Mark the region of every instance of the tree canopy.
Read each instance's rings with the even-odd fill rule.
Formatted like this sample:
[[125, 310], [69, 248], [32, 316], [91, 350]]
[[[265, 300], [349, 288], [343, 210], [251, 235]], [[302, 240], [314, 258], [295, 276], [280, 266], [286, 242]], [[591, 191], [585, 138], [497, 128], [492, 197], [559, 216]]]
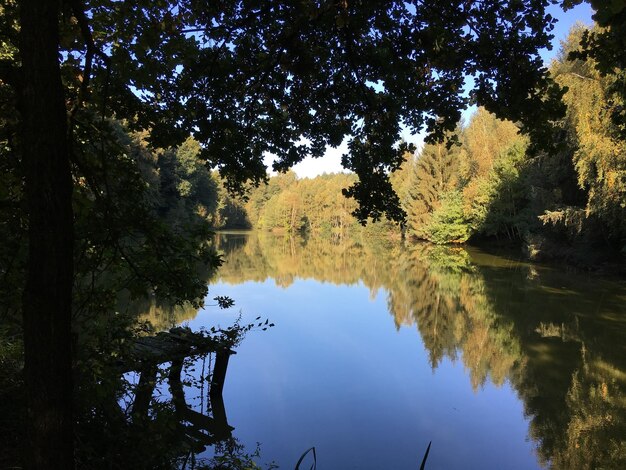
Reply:
[[[61, 69], [72, 116], [87, 102], [105, 114], [127, 119], [132, 130], [150, 129], [151, 142], [162, 147], [181, 142], [191, 133], [201, 144], [203, 157], [225, 177], [230, 189], [241, 190], [246, 179], [257, 183], [265, 179], [264, 153], [276, 154], [275, 169], [285, 170], [308, 155], [321, 156], [328, 145], [337, 146], [347, 137], [350, 151], [342, 160], [345, 167], [355, 172], [360, 179], [345, 193], [359, 201], [358, 218], [379, 217], [384, 213], [398, 221], [402, 215], [386, 174], [400, 166], [407, 146], [398, 141], [402, 124], [416, 133], [425, 127], [431, 140], [442, 138], [447, 130], [453, 130], [467, 104], [474, 101], [501, 116], [521, 123], [522, 129], [540, 136], [545, 132], [544, 123], [561, 112], [559, 87], [551, 81], [537, 51], [550, 45], [550, 32], [556, 20], [545, 12], [549, 0], [449, 2], [443, 7], [440, 2], [369, 1], [365, 2], [329, 1], [227, 1], [209, 5], [194, 1], [120, 2], [74, 0], [63, 4], [60, 14]], [[12, 33], [17, 26], [10, 21], [12, 10], [8, 8], [4, 30]], [[474, 90], [469, 94], [463, 93], [467, 77], [474, 77]]]

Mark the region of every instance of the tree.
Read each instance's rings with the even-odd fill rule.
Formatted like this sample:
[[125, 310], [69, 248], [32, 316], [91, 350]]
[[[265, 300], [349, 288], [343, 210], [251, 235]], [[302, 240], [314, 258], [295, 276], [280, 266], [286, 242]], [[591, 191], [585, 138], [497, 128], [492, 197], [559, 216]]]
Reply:
[[[193, 220], [187, 220], [197, 215], [203, 215], [202, 219], [206, 219], [210, 214], [214, 214], [217, 210], [218, 190], [218, 184], [213, 178], [199, 157], [200, 151], [200, 144], [189, 136], [179, 147], [159, 152], [157, 165], [160, 179], [161, 206], [159, 211], [165, 215], [170, 214], [171, 223], [193, 224]], [[175, 220], [180, 213], [185, 220]]]
[[73, 61], [65, 61], [76, 94], [84, 87], [78, 78], [81, 57], [90, 56], [93, 79], [89, 82], [92, 100], [129, 119], [138, 127], [151, 126], [154, 141], [181, 140], [191, 129], [204, 149], [203, 155], [223, 173], [232, 189], [240, 189], [241, 180], [260, 181], [266, 177], [262, 157], [267, 150], [278, 156], [277, 169], [286, 169], [308, 154], [320, 156], [327, 145], [337, 145], [347, 136], [351, 136], [350, 153], [343, 162], [361, 178], [348, 193], [363, 204], [362, 216], [399, 216], [385, 172], [399, 167], [406, 144], [394, 149], [402, 122], [417, 131], [424, 126], [438, 138], [448, 129], [453, 129], [468, 98], [460, 94], [465, 75], [477, 75], [475, 99], [503, 115], [522, 122], [527, 130], [535, 129], [546, 111], [544, 90], [558, 93], [542, 66], [536, 50], [547, 45], [554, 20], [544, 14], [545, 0], [470, 2], [458, 0], [443, 10], [432, 0], [414, 8], [402, 2], [340, 3], [267, 2], [262, 6], [253, 1], [229, 2], [203, 9], [193, 2], [136, 2], [119, 5], [101, 1], [83, 5], [75, 2], [63, 26]]
[[[616, 108], [623, 108], [626, 101], [615, 95], [615, 88], [619, 88], [620, 78], [613, 75], [603, 75], [597, 71], [598, 64], [593, 59], [566, 61], [564, 56], [569, 56], [577, 50], [580, 38], [603, 37], [603, 32], [598, 27], [590, 31], [583, 28], [574, 28], [565, 44], [560, 59], [553, 64], [553, 72], [557, 81], [567, 87], [568, 91], [563, 97], [569, 108], [564, 123], [572, 153], [572, 162], [576, 172], [578, 185], [586, 194], [586, 204], [581, 209], [586, 217], [591, 217], [600, 220], [605, 228], [606, 237], [626, 246], [626, 142], [622, 137], [622, 131], [615, 119]], [[624, 74], [625, 70], [615, 67], [612, 71]]]
[[[626, 4], [622, 1], [586, 0], [591, 4], [595, 11], [593, 18], [598, 27], [584, 32], [579, 42], [580, 47], [569, 51], [568, 58], [585, 60], [592, 59], [592, 63], [597, 72], [603, 77], [608, 77], [611, 83], [605, 92], [617, 102], [612, 103], [610, 114], [616, 127], [620, 130], [622, 140], [626, 138], [626, 112], [620, 104], [626, 101], [626, 40]], [[564, 9], [571, 8], [584, 0], [562, 0]]]
[[[83, 110], [126, 119], [131, 130], [150, 130], [151, 144], [164, 148], [183, 142], [191, 132], [200, 143], [208, 166], [218, 166], [230, 190], [241, 191], [246, 180], [258, 183], [266, 178], [262, 157], [266, 151], [279, 156], [274, 168], [284, 170], [309, 154], [320, 157], [327, 145], [337, 146], [350, 135], [349, 154], [343, 157], [344, 166], [354, 171], [360, 179], [344, 192], [361, 204], [355, 212], [359, 219], [389, 217], [400, 221], [403, 215], [387, 175], [400, 166], [408, 145], [397, 145], [401, 123], [416, 131], [425, 127], [434, 141], [453, 129], [469, 99], [461, 93], [466, 75], [476, 76], [475, 100], [494, 113], [521, 123], [522, 129], [540, 140], [548, 134], [543, 122], [560, 114], [560, 88], [550, 81], [537, 52], [548, 45], [554, 20], [544, 13], [548, 0], [473, 1], [456, 0], [445, 5], [432, 0], [411, 4], [399, 1], [331, 2], [231, 0], [207, 5], [192, 1], [135, 2], [22, 0], [19, 5], [19, 60], [1, 62], [0, 78], [13, 87], [20, 104], [18, 149], [24, 170], [29, 226], [28, 274], [23, 297], [26, 369], [31, 417], [28, 422], [31, 449], [28, 466], [71, 468], [71, 342], [70, 331], [73, 263], [72, 169], [70, 162]], [[17, 46], [14, 8], [3, 16], [1, 30]]]
[[525, 160], [527, 144], [514, 123], [498, 119], [481, 107], [462, 131], [463, 150], [459, 165], [462, 185], [464, 214], [470, 225], [472, 232], [490, 236], [506, 233], [510, 238], [512, 221], [520, 208], [515, 206], [520, 204], [519, 197], [524, 190], [517, 187], [520, 162]]
[[557, 123], [560, 129], [554, 138], [563, 142], [561, 150], [553, 157], [542, 156], [539, 160], [540, 166], [532, 178], [533, 185], [542, 189], [540, 201], [536, 201], [539, 211], [545, 213], [539, 218], [547, 225], [551, 225], [553, 233], [572, 242], [583, 239], [587, 244], [598, 243], [617, 252], [626, 245], [626, 142], [615, 113], [623, 108], [624, 100], [616, 91], [625, 70], [615, 65], [610, 73], [602, 73], [598, 63], [588, 54], [582, 54], [586, 38], [604, 34], [602, 28], [596, 27], [590, 31], [580, 25], [572, 28], [568, 37], [562, 44], [560, 52], [549, 68], [555, 80], [568, 89], [563, 98], [568, 107], [565, 117]]
[[58, 59], [59, 32], [58, 27], [59, 2], [53, 1], [24, 1], [20, 9], [20, 34], [21, 82], [19, 91], [21, 122], [21, 154], [24, 170], [27, 209], [29, 217], [27, 274], [22, 303], [25, 358], [25, 376], [28, 410], [26, 423], [29, 446], [28, 464], [30, 468], [73, 468], [72, 420], [71, 310], [73, 275], [73, 216], [71, 202], [72, 192], [66, 107]]
[[441, 202], [432, 215], [432, 217], [424, 229], [425, 237], [429, 240], [437, 244], [464, 243], [468, 239], [470, 234], [468, 225], [464, 217], [462, 203], [462, 194], [458, 191], [453, 190], [445, 193], [441, 196]]
[[410, 179], [412, 184], [408, 190], [407, 207], [409, 232], [420, 238], [428, 239], [427, 228], [433, 214], [439, 207], [444, 193], [453, 190], [457, 184], [459, 156], [457, 147], [450, 148], [444, 143], [427, 145], [413, 163]]
[[466, 153], [462, 159], [462, 167], [461, 178], [466, 181], [478, 177], [485, 177], [491, 170], [498, 155], [506, 149], [518, 137], [519, 129], [513, 122], [500, 120], [483, 108], [479, 108], [464, 128], [462, 134], [462, 140]]
[[525, 153], [527, 144], [519, 138], [512, 140], [509, 148], [499, 154], [487, 178], [482, 180], [482, 190], [477, 198], [471, 201], [471, 217], [470, 224], [473, 230], [478, 234], [489, 236], [504, 234], [510, 239], [519, 238], [528, 231], [528, 227], [535, 215], [529, 213], [528, 208], [529, 190], [526, 179], [520, 176], [526, 169], [527, 162]]

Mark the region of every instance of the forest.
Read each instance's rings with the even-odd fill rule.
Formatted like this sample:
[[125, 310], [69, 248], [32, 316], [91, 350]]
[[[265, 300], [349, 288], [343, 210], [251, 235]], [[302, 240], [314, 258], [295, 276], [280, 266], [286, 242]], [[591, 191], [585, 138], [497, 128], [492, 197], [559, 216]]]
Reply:
[[[607, 114], [616, 104], [611, 94], [614, 79], [602, 77], [592, 60], [567, 60], [576, 49], [587, 29], [580, 24], [572, 30], [549, 69], [552, 79], [568, 89], [563, 98], [567, 105], [567, 113], [556, 125], [553, 138], [558, 147], [556, 154], [536, 153], [528, 156], [530, 141], [513, 122], [500, 119], [480, 107], [466, 123], [461, 123], [443, 142], [427, 144], [419, 152], [405, 154], [405, 162], [391, 176], [391, 182], [406, 216], [403, 226], [386, 221], [371, 224], [366, 230], [397, 237], [402, 231], [411, 240], [425, 240], [436, 244], [483, 243], [491, 241], [520, 246], [527, 258], [535, 260], [555, 259], [592, 269], [609, 260], [620, 259], [626, 252], [626, 148], [618, 127]], [[341, 193], [357, 180], [353, 174], [336, 174], [300, 179], [291, 172], [271, 177], [268, 185], [253, 189], [245, 202], [230, 198], [223, 192], [221, 216], [212, 222], [218, 228], [249, 228], [342, 237], [363, 229], [353, 214], [357, 206], [355, 201], [346, 200]]]
[[[130, 388], [118, 364], [134, 339], [156, 332], [137, 321], [139, 308], [119, 308], [121, 300], [201, 307], [208, 295], [208, 281], [223, 262], [212, 240], [211, 229], [251, 228], [343, 238], [359, 232], [446, 244], [496, 240], [518, 244], [532, 259], [560, 258], [589, 268], [623, 258], [626, 245], [626, 71], [626, 6], [620, 1], [589, 0], [596, 24], [592, 29], [574, 28], [554, 63], [544, 68], [539, 51], [550, 47], [556, 19], [546, 11], [551, 4], [568, 11], [582, 0], [455, 0], [442, 8], [438, 1], [226, 1], [208, 5], [186, 0], [114, 2], [103, 0], [5, 0], [0, 7], [0, 401], [4, 406], [0, 428], [0, 465], [30, 468], [126, 468], [132, 462], [146, 463], [145, 456], [120, 444], [147, 424], [118, 411], [117, 402]], [[288, 169], [308, 156], [317, 157], [348, 140], [342, 164], [349, 173], [300, 180]], [[154, 431], [172, 437], [174, 451], [154, 457], [151, 468], [174, 468], [184, 443], [177, 442], [170, 425], [156, 420]], [[238, 324], [213, 333], [235, 345], [252, 326]], [[418, 150], [400, 138], [402, 127], [425, 135], [425, 146]], [[461, 112], [471, 105], [478, 109], [468, 122], [460, 122]], [[271, 178], [263, 161], [268, 153], [276, 157]], [[229, 306], [233, 300], [217, 296], [215, 307]], [[163, 417], [173, 410], [158, 409]]]

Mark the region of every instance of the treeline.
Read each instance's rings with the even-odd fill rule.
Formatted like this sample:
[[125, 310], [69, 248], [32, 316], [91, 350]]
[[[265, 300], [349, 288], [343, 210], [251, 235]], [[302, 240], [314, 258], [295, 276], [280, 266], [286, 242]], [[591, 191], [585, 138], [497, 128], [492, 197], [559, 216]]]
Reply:
[[[408, 220], [403, 228], [383, 220], [363, 229], [352, 215], [358, 204], [341, 193], [356, 182], [355, 174], [324, 175], [313, 179], [298, 179], [293, 171], [269, 178], [268, 184], [250, 188], [246, 201], [229, 194], [217, 171], [208, 169], [199, 143], [190, 138], [178, 147], [159, 147], [157, 132], [136, 132], [122, 121], [104, 120], [85, 109], [75, 127], [77, 142], [73, 150], [75, 232], [76, 312], [103, 310], [112, 305], [112, 294], [126, 288], [138, 294], [149, 290], [177, 301], [204, 297], [207, 274], [197, 266], [215, 267], [218, 262], [208, 244], [210, 228], [254, 228], [294, 233], [308, 233], [341, 238], [354, 233], [381, 233], [426, 240], [439, 244], [471, 242], [492, 238], [523, 244], [531, 257], [567, 256], [577, 247], [591, 255], [604, 251], [623, 252], [626, 244], [626, 141], [623, 129], [614, 118], [626, 107], [615, 90], [620, 74], [600, 75], [592, 59], [566, 59], [577, 48], [585, 29], [574, 28], [550, 70], [555, 80], [568, 89], [563, 98], [569, 108], [552, 139], [557, 152], [550, 154], [534, 152], [532, 142], [521, 134], [514, 123], [501, 121], [481, 108], [455, 132], [456, 141], [427, 145], [416, 155], [407, 155], [404, 165], [390, 176]], [[16, 313], [20, 308], [27, 252], [26, 241], [27, 217], [19, 151], [7, 143], [0, 147], [0, 238], [0, 263], [4, 282], [0, 286], [0, 311]], [[11, 112], [3, 108], [3, 123], [8, 129], [14, 124]]]
[[[557, 123], [557, 131], [552, 137], [554, 152], [550, 154], [534, 151], [532, 142], [520, 133], [515, 123], [500, 120], [481, 108], [445, 142], [426, 145], [417, 155], [407, 155], [404, 165], [392, 175], [392, 182], [407, 216], [406, 227], [401, 228], [389, 223], [375, 225], [377, 231], [399, 234], [402, 229], [408, 237], [442, 244], [493, 239], [521, 243], [531, 258], [571, 256], [572, 249], [594, 247], [596, 253], [622, 251], [626, 248], [626, 144], [623, 130], [612, 118], [623, 104], [613, 92], [617, 79], [615, 75], [601, 76], [591, 59], [567, 60], [570, 53], [576, 49], [585, 30], [577, 25], [570, 34], [549, 70], [556, 81], [567, 88], [564, 98], [567, 108], [566, 116]], [[325, 175], [312, 179], [297, 179], [293, 172], [270, 178], [269, 184], [252, 190], [246, 203], [235, 203], [227, 197], [228, 205], [236, 208], [237, 220], [241, 221], [244, 213], [247, 226], [269, 230], [331, 234], [343, 234], [357, 229], [358, 225], [350, 214], [356, 207], [354, 201], [343, 197], [340, 191], [355, 182], [355, 176], [345, 174]], [[228, 212], [223, 225], [229, 225]]]
[[[399, 233], [398, 227], [387, 220], [362, 226], [352, 214], [358, 207], [357, 202], [344, 196], [342, 191], [352, 185], [357, 179], [355, 175], [346, 173], [326, 174], [313, 178], [300, 178], [291, 170], [285, 173], [270, 177], [267, 183], [250, 189], [245, 199], [235, 198], [222, 189], [218, 205], [218, 213], [212, 221], [217, 222], [212, 226], [217, 229], [242, 228], [251, 228], [291, 234], [309, 234], [342, 238], [362, 233]], [[218, 175], [214, 172], [214, 177], [219, 181]]]
[[416, 155], [407, 154], [404, 165], [390, 177], [407, 217], [404, 228], [383, 220], [362, 228], [351, 214], [358, 208], [356, 202], [343, 196], [342, 191], [355, 183], [355, 174], [327, 174], [313, 178], [298, 179], [292, 171], [269, 178], [268, 183], [250, 188], [244, 200], [228, 193], [217, 171], [208, 171], [200, 158], [200, 145], [191, 138], [177, 149], [156, 150], [143, 166], [146, 182], [154, 188], [158, 178], [159, 214], [177, 226], [188, 226], [192, 220], [201, 220], [213, 229], [252, 228], [290, 233], [304, 233], [341, 237], [365, 231], [429, 241], [438, 244], [473, 242], [492, 239], [521, 244], [530, 258], [567, 257], [578, 251], [588, 251], [584, 263], [600, 262], [593, 256], [623, 251], [626, 246], [626, 143], [623, 129], [612, 119], [623, 104], [614, 92], [617, 74], [602, 76], [592, 59], [567, 60], [577, 48], [585, 30], [583, 26], [575, 26], [549, 69], [553, 78], [568, 90], [563, 97], [568, 110], [552, 138], [554, 153], [536, 152], [529, 138], [521, 134], [516, 123], [500, 120], [480, 107], [467, 123], [461, 123], [447, 141], [425, 145]]
[[267, 184], [249, 188], [245, 198], [229, 193], [218, 171], [208, 170], [201, 158], [200, 144], [190, 137], [181, 146], [164, 150], [151, 148], [141, 135], [130, 134], [129, 138], [136, 148], [136, 162], [148, 194], [158, 215], [171, 227], [177, 229], [196, 229], [201, 226], [217, 229], [246, 229], [255, 228], [293, 233], [298, 232], [312, 232], [327, 235], [344, 235], [359, 226], [351, 213], [358, 207], [356, 202], [343, 196], [342, 190], [357, 181], [354, 174], [330, 174], [311, 179], [298, 179], [293, 171], [268, 178]]

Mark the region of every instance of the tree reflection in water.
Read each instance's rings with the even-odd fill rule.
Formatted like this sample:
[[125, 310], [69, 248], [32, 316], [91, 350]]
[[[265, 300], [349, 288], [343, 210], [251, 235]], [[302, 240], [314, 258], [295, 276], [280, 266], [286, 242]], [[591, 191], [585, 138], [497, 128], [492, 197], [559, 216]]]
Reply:
[[[79, 468], [127, 468], [152, 469], [157, 468], [201, 469], [224, 468], [261, 468], [255, 463], [260, 455], [259, 447], [250, 453], [231, 435], [234, 428], [229, 426], [220, 387], [215, 388], [215, 376], [219, 367], [219, 354], [207, 353], [194, 357], [177, 357], [163, 365], [148, 361], [141, 363], [139, 371], [131, 371], [117, 377], [118, 390], [112, 395], [108, 393], [89, 398], [91, 413], [82, 416], [79, 434], [84, 437], [79, 448], [78, 463]], [[112, 377], [108, 377], [108, 387], [112, 387]]]
[[297, 278], [351, 285], [362, 281], [374, 295], [380, 290], [386, 290], [388, 309], [398, 327], [415, 325], [428, 351], [431, 366], [435, 371], [444, 358], [463, 362], [475, 391], [490, 381], [498, 387], [508, 381], [519, 395], [530, 423], [529, 435], [535, 443], [538, 459], [543, 466], [557, 469], [626, 468], [626, 288], [622, 283], [565, 272], [558, 267], [540, 266], [486, 254], [478, 250], [417, 244], [409, 247], [383, 240], [346, 239], [332, 242], [324, 239], [298, 239], [254, 233], [219, 235], [216, 243], [225, 253], [225, 263], [217, 275], [224, 282], [263, 281], [272, 278], [280, 286], [287, 287]]

